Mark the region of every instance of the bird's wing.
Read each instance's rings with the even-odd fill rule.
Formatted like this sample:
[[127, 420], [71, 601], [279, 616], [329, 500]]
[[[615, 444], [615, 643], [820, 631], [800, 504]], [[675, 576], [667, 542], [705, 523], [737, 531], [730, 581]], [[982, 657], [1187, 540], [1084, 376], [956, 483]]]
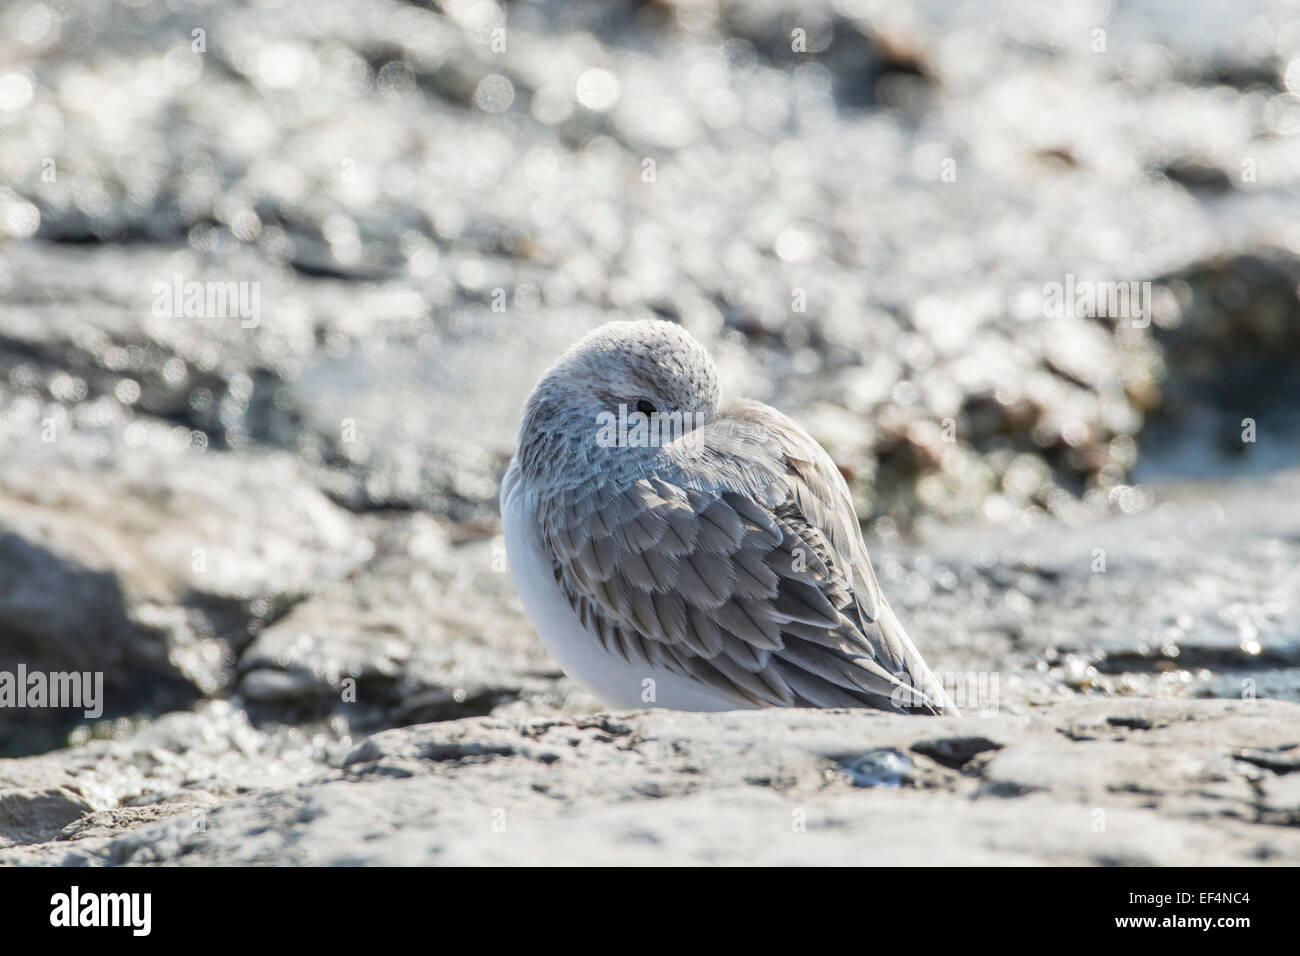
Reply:
[[540, 531], [556, 558], [555, 579], [579, 616], [610, 652], [691, 676], [737, 702], [768, 706], [867, 707], [900, 712], [951, 713], [955, 710], [883, 598], [866, 551], [846, 483], [825, 451], [799, 425], [760, 402], [731, 403], [713, 422], [657, 449], [650, 467], [629, 480], [616, 475], [539, 501]]

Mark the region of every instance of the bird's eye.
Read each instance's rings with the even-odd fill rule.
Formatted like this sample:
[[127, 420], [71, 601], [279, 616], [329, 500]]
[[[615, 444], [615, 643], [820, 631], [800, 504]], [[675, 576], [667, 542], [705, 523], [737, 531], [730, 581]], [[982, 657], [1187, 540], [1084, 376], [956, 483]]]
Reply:
[[636, 410], [641, 413], [648, 416], [655, 414], [656, 409], [653, 403], [646, 399], [642, 399], [637, 402]]

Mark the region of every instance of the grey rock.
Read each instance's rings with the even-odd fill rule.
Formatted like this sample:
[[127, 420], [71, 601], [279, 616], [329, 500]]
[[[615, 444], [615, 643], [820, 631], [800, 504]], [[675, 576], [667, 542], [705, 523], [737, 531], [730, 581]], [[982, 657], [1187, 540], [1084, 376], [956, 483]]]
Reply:
[[[264, 621], [275, 619], [307, 594], [364, 563], [374, 550], [354, 519], [301, 477], [293, 460], [284, 455], [187, 452], [166, 455], [142, 452], [93, 469], [69, 468], [55, 460], [0, 464], [0, 603], [0, 670], [99, 672], [103, 673], [103, 715], [108, 718], [143, 710], [164, 710], [225, 689], [237, 656]], [[0, 750], [37, 749], [32, 742], [50, 728], [81, 719], [79, 711], [0, 709]]]
[[190, 711], [177, 711], [152, 721], [119, 721], [115, 735], [40, 755], [15, 759], [0, 759], [0, 790], [6, 809], [0, 829], [0, 846], [41, 844], [59, 835], [115, 836], [139, 823], [197, 809], [207, 810], [245, 791], [270, 787], [291, 787], [339, 764], [352, 745], [345, 733], [308, 733], [290, 726], [261, 731], [252, 725], [246, 713], [224, 701], [202, 701]]
[[501, 539], [477, 536], [455, 541], [446, 523], [418, 514], [389, 519], [375, 533], [376, 553], [362, 570], [323, 588], [261, 631], [240, 656], [238, 694], [266, 714], [337, 715], [356, 730], [487, 713], [517, 703], [516, 711], [554, 712], [558, 708], [595, 704], [565, 680], [527, 626], [508, 576]]
[[77, 794], [61, 787], [36, 791], [21, 789], [10, 789], [0, 794], [0, 830], [6, 842], [23, 843], [43, 843], [58, 836], [63, 828], [80, 820], [91, 808], [87, 801]]
[[[470, 718], [389, 730], [370, 737], [333, 762], [302, 760], [244, 793], [227, 774], [191, 786], [163, 762], [147, 760], [143, 743], [103, 745], [90, 762], [100, 774], [115, 761], [138, 768], [150, 813], [101, 810], [41, 841], [39, 827], [8, 832], [2, 863], [175, 864], [369, 864], [540, 863], [1221, 865], [1300, 862], [1293, 776], [1264, 770], [1236, 756], [1243, 746], [1285, 748], [1300, 742], [1300, 705], [1272, 702], [1079, 699], [992, 718], [899, 718], [860, 712], [774, 710], [713, 715], [660, 712], [543, 719]], [[6, 779], [58, 779], [59, 762], [47, 756], [0, 763]], [[894, 785], [864, 787], [851, 767], [888, 753]], [[249, 746], [242, 773], [277, 758], [267, 739], [245, 729]], [[49, 830], [67, 818], [67, 806], [56, 805], [37, 823]], [[1075, 739], [1074, 727], [1103, 727], [1107, 739]], [[957, 769], [929, 755], [971, 754]], [[65, 783], [72, 795], [87, 781]]]
[[[1262, 383], [1292, 384], [1300, 343], [1299, 262], [1283, 239], [1297, 212], [1285, 72], [1291, 51], [1224, 47], [1226, 7], [1185, 18], [1176, 8], [1108, 12], [1089, 25], [1034, 7], [989, 17], [978, 3], [924, 4], [913, 14], [823, 2], [708, 6], [684, 19], [634, 3], [574, 2], [510, 11], [510, 55], [491, 53], [482, 33], [507, 17], [495, 4], [472, 16], [407, 6], [375, 20], [368, 0], [343, 0], [323, 24], [312, 0], [207, 11], [212, 48], [199, 56], [180, 44], [186, 13], [166, 13], [136, 33], [121, 30], [117, 7], [71, 12], [58, 47], [43, 48], [31, 103], [13, 115], [8, 167], [24, 175], [0, 200], [40, 226], [0, 264], [0, 409], [9, 406], [30, 438], [25, 410], [57, 411], [111, 443], [128, 424], [184, 428], [216, 448], [262, 443], [299, 452], [331, 495], [355, 510], [422, 507], [463, 520], [488, 520], [524, 397], [544, 365], [579, 333], [616, 314], [676, 317], [718, 353], [734, 392], [776, 402], [808, 423], [847, 471], [864, 514], [880, 521], [1051, 514], [1070, 523], [1133, 504], [1124, 487], [1142, 452], [1192, 444], [1227, 466], [1296, 459], [1294, 420]], [[261, 283], [263, 322], [150, 317], [151, 289], [177, 275]], [[1044, 288], [1071, 275], [1085, 281], [1153, 282], [1152, 325], [1136, 327], [1093, 306], [1046, 317]], [[171, 80], [135, 111], [111, 111], [92, 129], [59, 93], [74, 70], [82, 97], [111, 98], [132, 59], [165, 46]], [[610, 103], [583, 102], [571, 67], [594, 59], [619, 81]], [[1288, 439], [1246, 449], [1229, 440], [1232, 415], [1250, 415]], [[1260, 8], [1257, 28], [1285, 35], [1285, 15]], [[1106, 23], [1106, 55], [1090, 50], [1091, 28]], [[808, 52], [790, 50], [793, 22], [807, 30]], [[256, 146], [216, 132], [239, 124]], [[62, 174], [49, 181], [34, 174], [49, 159]], [[1242, 157], [1258, 157], [1258, 176], [1243, 177]], [[88, 70], [76, 50], [104, 53]]]
[[1290, 469], [1246, 481], [1151, 485], [1152, 506], [1139, 514], [1107, 518], [1076, 528], [1037, 523], [1022, 531], [996, 532], [986, 527], [936, 528], [919, 542], [878, 558], [877, 571], [894, 604], [907, 610], [906, 624], [928, 655], [940, 648], [936, 668], [958, 674], [988, 674], [1004, 703], [1051, 700], [1071, 691], [1141, 696], [1275, 697], [1300, 701], [1300, 599], [1300, 513], [1288, 504], [1300, 494], [1300, 472]]

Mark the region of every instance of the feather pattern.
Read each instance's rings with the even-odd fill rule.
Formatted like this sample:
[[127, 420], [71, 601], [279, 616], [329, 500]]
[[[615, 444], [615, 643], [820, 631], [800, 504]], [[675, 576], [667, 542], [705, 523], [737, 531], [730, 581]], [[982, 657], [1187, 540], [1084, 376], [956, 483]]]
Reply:
[[760, 402], [732, 402], [702, 427], [597, 475], [594, 481], [555, 488], [537, 501], [539, 531], [555, 561], [555, 579], [569, 604], [605, 650], [632, 662], [660, 666], [708, 686], [742, 706], [853, 706], [903, 712], [954, 713], [954, 708], [885, 601], [870, 562], [845, 481], [825, 451], [795, 422]]

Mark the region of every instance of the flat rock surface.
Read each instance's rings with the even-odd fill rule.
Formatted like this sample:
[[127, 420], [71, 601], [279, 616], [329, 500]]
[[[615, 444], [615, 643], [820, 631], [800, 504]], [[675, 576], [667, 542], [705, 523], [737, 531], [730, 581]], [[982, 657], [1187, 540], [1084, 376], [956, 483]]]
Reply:
[[[0, 767], [0, 781], [14, 787], [0, 806], [1, 864], [427, 864], [431, 863], [1024, 864], [1240, 865], [1300, 863], [1300, 795], [1292, 775], [1300, 748], [1300, 706], [1280, 702], [1076, 700], [988, 718], [905, 718], [846, 711], [763, 711], [713, 715], [649, 712], [555, 719], [470, 718], [389, 730], [368, 738], [330, 768], [280, 767], [250, 793], [219, 769], [191, 789], [175, 789], [192, 758], [155, 739], [145, 758], [135, 745], [113, 745], [63, 772], [41, 757]], [[158, 801], [96, 811], [83, 807], [105, 765], [125, 762], [140, 770], [139, 796], [152, 789]], [[244, 781], [259, 779], [257, 754], [272, 755], [264, 740], [248, 743]]]

